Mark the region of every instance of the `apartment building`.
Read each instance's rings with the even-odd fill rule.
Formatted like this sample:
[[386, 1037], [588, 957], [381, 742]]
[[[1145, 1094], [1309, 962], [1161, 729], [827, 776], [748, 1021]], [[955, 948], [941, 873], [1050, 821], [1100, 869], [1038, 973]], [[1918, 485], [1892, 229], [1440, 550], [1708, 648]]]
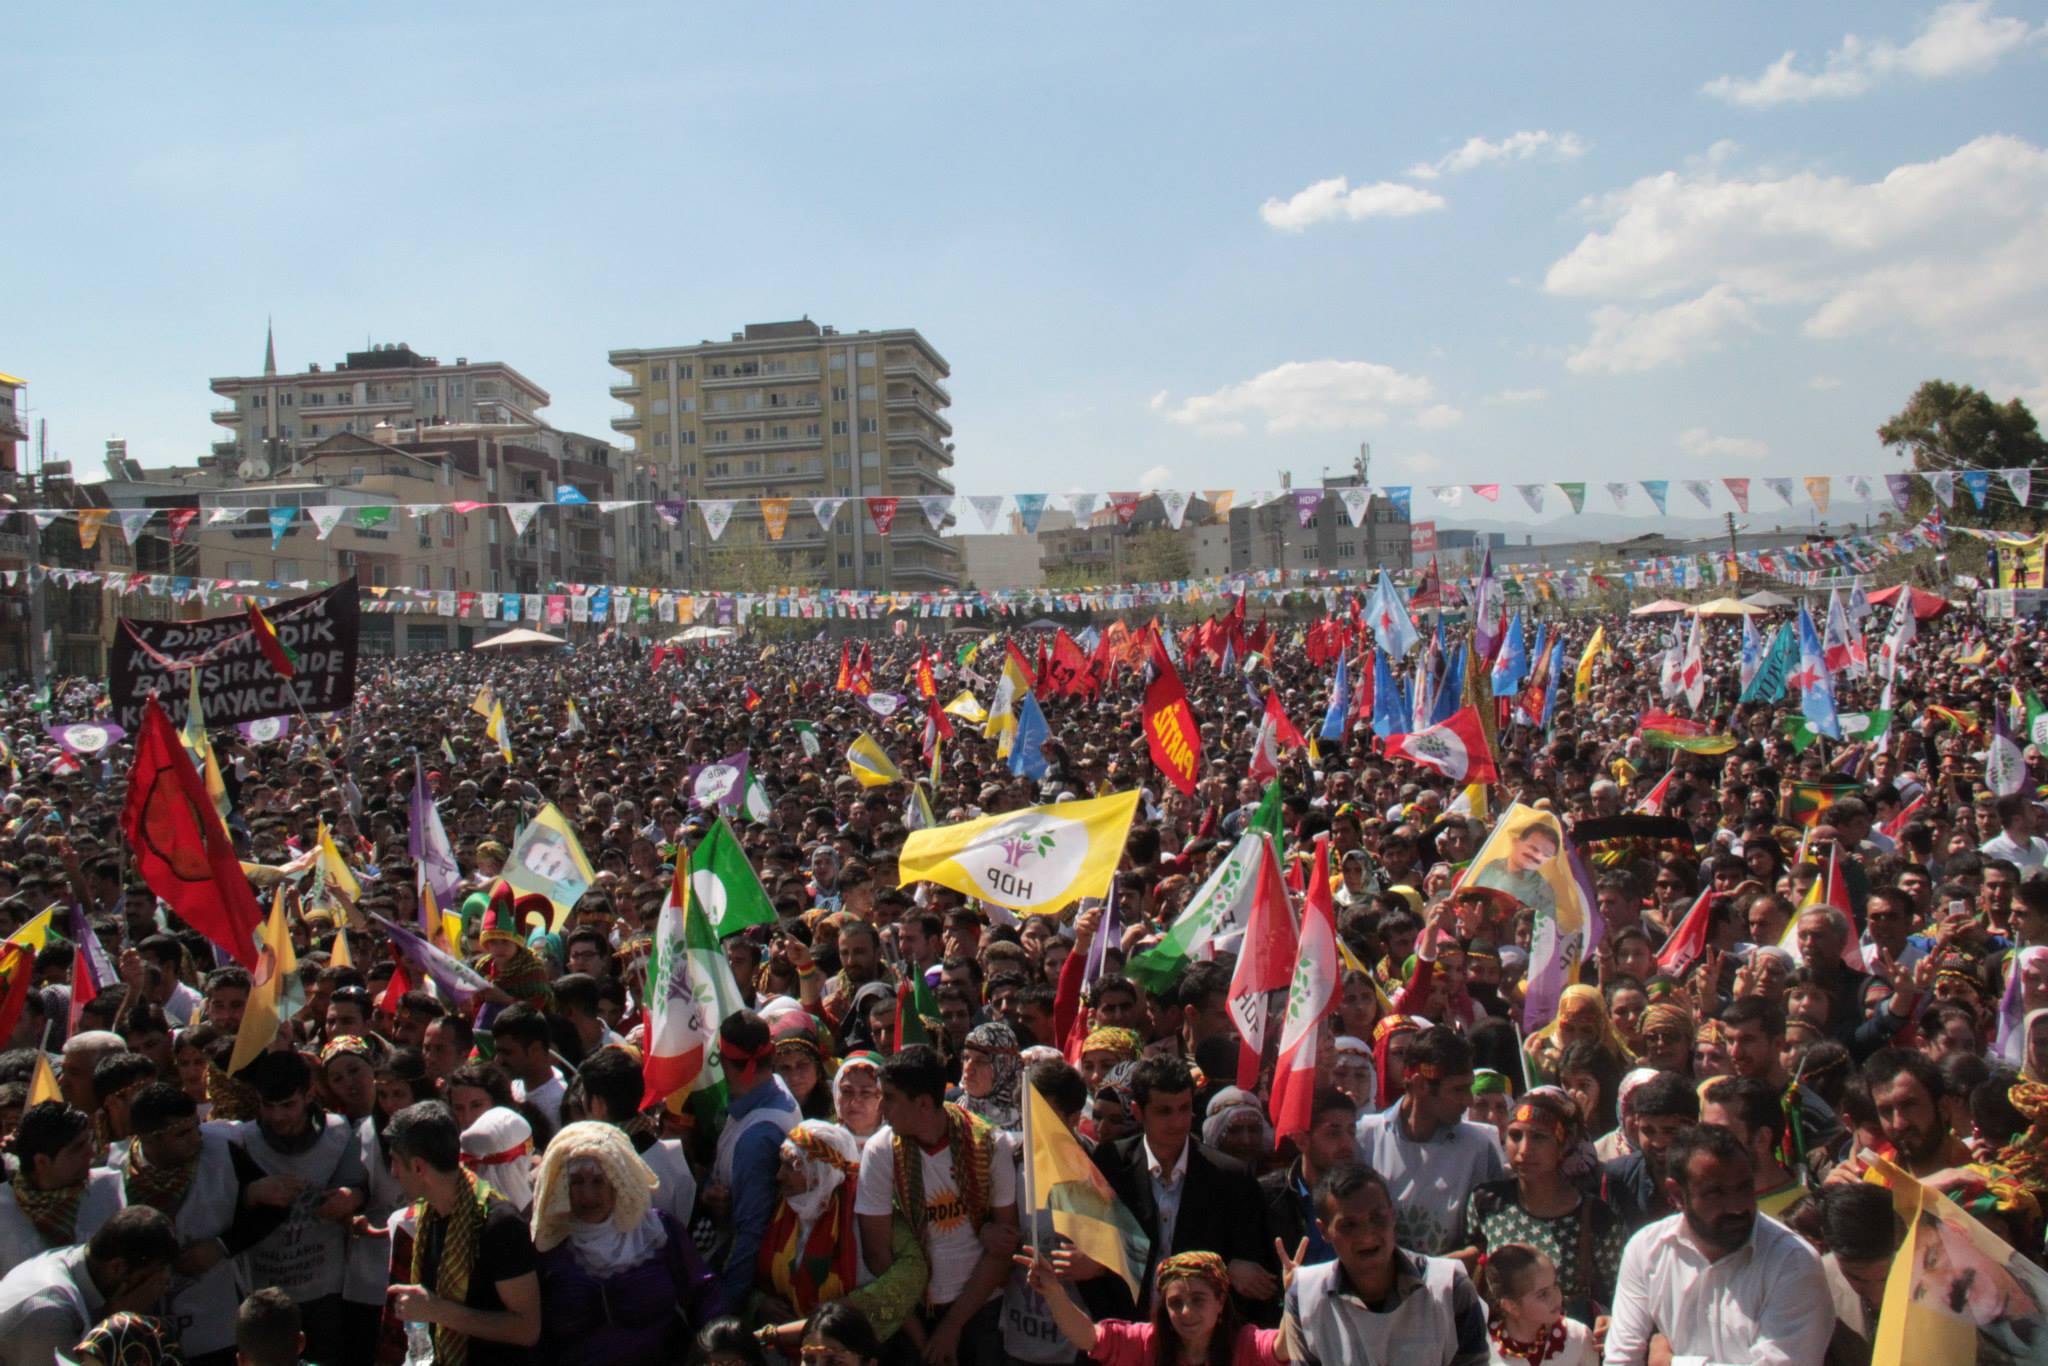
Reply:
[[262, 372], [256, 375], [215, 377], [209, 381], [211, 391], [228, 402], [211, 413], [212, 421], [231, 433], [213, 444], [211, 459], [248, 483], [269, 480], [303, 451], [336, 434], [368, 434], [381, 423], [399, 429], [479, 421], [547, 426], [540, 414], [550, 401], [547, 392], [507, 363], [457, 358], [452, 365], [418, 353], [406, 343], [371, 345], [327, 369], [315, 361], [299, 372], [278, 372], [273, 336], [267, 331]]
[[[27, 571], [36, 559], [37, 543], [32, 522], [24, 513], [0, 514], [0, 570], [11, 571], [15, 584], [0, 589], [0, 676], [30, 677], [37, 657], [36, 643], [41, 629], [35, 620], [40, 614]], [[20, 450], [28, 438], [27, 421], [23, 411], [26, 380], [0, 372], [0, 491], [18, 497], [28, 490], [21, 473]]]
[[1325, 477], [1320, 486], [1324, 496], [1305, 522], [1299, 514], [1292, 487], [1284, 487], [1279, 495], [1258, 508], [1234, 507], [1229, 512], [1231, 572], [1281, 568], [1289, 572], [1403, 570], [1412, 565], [1411, 531], [1408, 510], [1378, 492], [1373, 493], [1362, 525], [1353, 527], [1339, 490], [1365, 487], [1361, 476]]
[[[915, 328], [847, 332], [805, 320], [748, 325], [725, 341], [612, 350], [608, 361], [627, 376], [609, 391], [631, 410], [612, 419], [613, 429], [632, 442], [632, 459], [664, 471], [684, 498], [736, 500], [731, 522], [715, 543], [698, 516], [686, 517], [672, 534], [672, 585], [685, 587], [762, 586], [735, 582], [741, 571], [788, 584], [867, 589], [946, 590], [962, 582], [959, 548], [927, 523], [914, 499], [955, 493], [948, 472], [954, 464], [947, 362]], [[879, 536], [862, 500], [890, 495], [903, 499], [888, 537]], [[769, 536], [758, 499], [789, 498], [787, 524], [780, 541]], [[812, 514], [810, 498], [846, 497], [829, 530]]]

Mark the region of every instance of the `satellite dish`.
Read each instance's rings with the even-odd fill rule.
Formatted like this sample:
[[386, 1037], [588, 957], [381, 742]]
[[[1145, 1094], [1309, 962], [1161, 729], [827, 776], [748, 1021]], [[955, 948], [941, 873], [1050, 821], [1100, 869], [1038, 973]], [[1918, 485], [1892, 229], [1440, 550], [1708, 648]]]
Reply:
[[246, 480], [254, 480], [268, 477], [271, 471], [268, 462], [258, 458], [252, 458], [242, 462], [238, 469], [239, 476]]

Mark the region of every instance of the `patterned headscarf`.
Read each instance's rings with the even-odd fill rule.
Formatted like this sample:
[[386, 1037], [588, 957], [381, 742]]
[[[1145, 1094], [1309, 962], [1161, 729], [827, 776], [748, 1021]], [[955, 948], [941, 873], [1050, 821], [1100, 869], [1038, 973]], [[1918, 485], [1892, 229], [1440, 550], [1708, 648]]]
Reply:
[[2048, 1085], [2023, 1079], [2008, 1089], [2008, 1100], [2027, 1122], [2030, 1129], [2018, 1135], [1999, 1152], [1997, 1160], [2015, 1179], [2039, 1195], [2048, 1195]]
[[344, 1054], [357, 1057], [374, 1067], [376, 1059], [373, 1049], [365, 1039], [356, 1035], [341, 1035], [327, 1042], [320, 1051], [319, 1060], [323, 1065]]
[[1395, 1032], [1418, 1031], [1428, 1027], [1427, 1021], [1417, 1016], [1390, 1014], [1382, 1017], [1374, 1026], [1372, 1044], [1373, 1063], [1376, 1070], [1375, 1102], [1382, 1111], [1397, 1100], [1405, 1084], [1405, 1078], [1396, 1076], [1389, 1064], [1390, 1042]]
[[1641, 1015], [1640, 1028], [1644, 1035], [1659, 1027], [1677, 1027], [1690, 1037], [1695, 1033], [1695, 1027], [1691, 1013], [1683, 1006], [1673, 1001], [1658, 1001], [1647, 1006]]
[[1021, 1126], [1021, 1088], [1022, 1066], [1015, 1034], [1006, 1023], [990, 1022], [973, 1029], [966, 1037], [964, 1046], [987, 1054], [991, 1061], [994, 1083], [987, 1097], [965, 1096], [962, 1101], [963, 1107], [999, 1130], [1018, 1130]]
[[1220, 1299], [1228, 1296], [1229, 1290], [1228, 1266], [1218, 1253], [1207, 1251], [1190, 1251], [1166, 1257], [1159, 1265], [1155, 1275], [1155, 1285], [1162, 1293], [1168, 1281], [1178, 1279], [1195, 1279], [1209, 1284]]
[[1253, 1093], [1230, 1085], [1218, 1091], [1209, 1103], [1201, 1130], [1201, 1142], [1211, 1147], [1219, 1147], [1234, 1119], [1240, 1112], [1249, 1112], [1260, 1120], [1263, 1149], [1270, 1152], [1274, 1141], [1272, 1124], [1267, 1120], [1265, 1104]]
[[71, 1350], [70, 1357], [81, 1364], [89, 1360], [101, 1366], [176, 1366], [180, 1359], [176, 1346], [168, 1339], [163, 1321], [149, 1316], [121, 1310], [94, 1325]]
[[613, 1213], [608, 1223], [621, 1234], [636, 1230], [652, 1207], [652, 1195], [659, 1181], [634, 1149], [631, 1137], [615, 1125], [594, 1121], [581, 1121], [567, 1125], [556, 1134], [545, 1149], [537, 1177], [531, 1224], [533, 1241], [537, 1251], [548, 1251], [569, 1237], [576, 1220], [569, 1203], [569, 1168], [576, 1162], [591, 1162], [603, 1175], [614, 1193]]
[[1082, 1055], [1092, 1052], [1104, 1052], [1112, 1054], [1119, 1061], [1135, 1059], [1143, 1048], [1137, 1032], [1124, 1028], [1104, 1026], [1094, 1029], [1085, 1037], [1080, 1051]]
[[812, 1120], [799, 1123], [784, 1137], [783, 1152], [794, 1153], [804, 1166], [808, 1187], [798, 1195], [782, 1197], [769, 1225], [757, 1258], [757, 1282], [789, 1302], [798, 1314], [808, 1314], [822, 1302], [848, 1294], [857, 1286], [860, 1261], [854, 1218], [854, 1183], [858, 1176], [860, 1143], [850, 1132], [836, 1124]]

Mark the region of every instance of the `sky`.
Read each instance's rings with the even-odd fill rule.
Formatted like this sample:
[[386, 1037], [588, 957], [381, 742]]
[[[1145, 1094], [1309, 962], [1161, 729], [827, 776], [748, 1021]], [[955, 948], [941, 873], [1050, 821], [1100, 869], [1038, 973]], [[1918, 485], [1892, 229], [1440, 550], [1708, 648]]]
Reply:
[[550, 391], [555, 425], [610, 436], [609, 349], [720, 338], [747, 323], [805, 316], [844, 329], [916, 326], [951, 363], [960, 493], [1274, 486], [1343, 471], [1369, 442], [1372, 483], [1417, 485], [1417, 518], [1432, 513], [1428, 485], [1587, 480], [1604, 511], [1603, 481], [1876, 473], [1901, 468], [1873, 433], [1927, 377], [2048, 403], [2048, 5], [1969, 0], [1947, 4], [1127, 6], [232, 5], [31, 6], [11, 16], [0, 57], [0, 133], [11, 192], [0, 197], [0, 370], [28, 378], [30, 418], [48, 420], [52, 451], [94, 474], [109, 436], [145, 465], [187, 463], [216, 439], [208, 377], [259, 371], [266, 318], [288, 370], [379, 342], [512, 364]]

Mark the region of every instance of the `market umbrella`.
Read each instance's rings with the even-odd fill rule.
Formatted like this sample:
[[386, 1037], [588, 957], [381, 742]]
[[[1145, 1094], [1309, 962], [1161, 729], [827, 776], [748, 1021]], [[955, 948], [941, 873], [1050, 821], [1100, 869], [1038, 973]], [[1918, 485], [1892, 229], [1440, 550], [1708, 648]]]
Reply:
[[1631, 610], [1631, 616], [1642, 616], [1686, 612], [1692, 610], [1689, 604], [1668, 599], [1660, 599]]
[[1766, 614], [1764, 608], [1741, 601], [1724, 597], [1699, 604], [1693, 611], [1699, 616], [1753, 616]]
[[1792, 608], [1797, 604], [1793, 600], [1768, 590], [1761, 590], [1740, 600], [1754, 607], [1770, 609]]
[[528, 646], [557, 646], [565, 644], [564, 640], [542, 632], [524, 628], [515, 628], [476, 643], [472, 649], [513, 648]]
[[[1911, 601], [1913, 614], [1917, 620], [1926, 620], [1936, 617], [1949, 610], [1951, 604], [1940, 595], [1911, 587], [1912, 597]], [[1901, 584], [1868, 595], [1868, 601], [1874, 606], [1890, 606], [1902, 590], [1908, 586]]]

